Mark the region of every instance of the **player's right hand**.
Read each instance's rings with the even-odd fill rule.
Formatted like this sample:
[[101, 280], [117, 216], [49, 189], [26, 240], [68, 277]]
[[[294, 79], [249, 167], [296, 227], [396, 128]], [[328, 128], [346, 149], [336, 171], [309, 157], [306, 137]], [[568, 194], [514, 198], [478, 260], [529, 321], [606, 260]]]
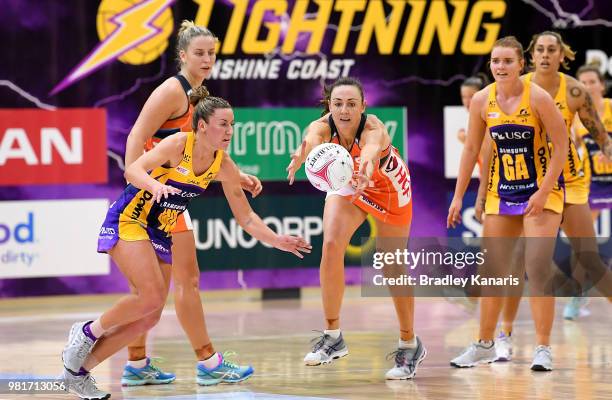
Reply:
[[287, 178], [289, 181], [289, 185], [292, 185], [294, 181], [296, 172], [301, 166], [303, 162], [301, 160], [306, 149], [306, 141], [303, 141], [300, 149], [298, 154], [297, 152], [291, 155], [291, 160], [289, 164], [286, 169], [288, 173]]
[[154, 185], [151, 191], [152, 195], [151, 202], [155, 202], [159, 203], [163, 196], [166, 200], [169, 195], [180, 194], [181, 190], [172, 186], [168, 185], [160, 184], [162, 183], [156, 181], [156, 185]]

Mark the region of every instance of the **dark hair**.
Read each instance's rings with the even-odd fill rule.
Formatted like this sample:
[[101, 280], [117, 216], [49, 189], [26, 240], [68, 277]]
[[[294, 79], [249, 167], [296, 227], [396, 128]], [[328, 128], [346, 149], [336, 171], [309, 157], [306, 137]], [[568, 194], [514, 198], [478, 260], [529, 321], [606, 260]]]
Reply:
[[480, 90], [487, 86], [490, 82], [486, 74], [480, 72], [473, 76], [466, 78], [461, 85], [461, 87], [471, 87], [477, 89], [475, 90]]
[[[564, 59], [562, 63], [563, 68], [569, 69], [569, 62], [574, 60], [576, 52], [572, 50], [570, 46], [564, 42], [563, 38], [559, 33], [552, 31], [545, 31], [540, 33], [533, 35], [530, 43], [527, 49], [527, 51], [531, 56], [535, 50], [535, 46], [538, 39], [542, 36], [553, 36], [556, 40], [560, 47], [564, 55]], [[531, 57], [530, 63], [532, 68], [536, 67], [533, 63], [533, 57]]]
[[208, 29], [204, 27], [198, 26], [192, 21], [187, 20], [183, 20], [177, 34], [176, 55], [177, 66], [180, 71], [182, 64], [180, 57], [180, 50], [186, 51], [193, 38], [199, 36], [203, 36], [212, 37], [216, 41], [219, 39]]
[[597, 76], [600, 82], [604, 83], [604, 87], [605, 85], [605, 81], [604, 77], [599, 68], [596, 64], [591, 63], [582, 66], [577, 70], [576, 74], [576, 78], [579, 78], [580, 75], [584, 73], [591, 72], [595, 73]]
[[189, 101], [194, 107], [192, 122], [192, 127], [195, 133], [197, 129], [198, 120], [202, 119], [208, 123], [209, 121], [209, 117], [214, 113], [216, 109], [222, 109], [231, 108], [231, 105], [223, 98], [211, 96], [210, 95], [206, 87], [202, 85], [191, 90], [189, 94]]
[[363, 86], [360, 81], [356, 78], [348, 77], [341, 77], [329, 86], [324, 85], [322, 93], [323, 97], [320, 101], [320, 104], [323, 108], [321, 115], [322, 116], [326, 115], [330, 111], [329, 107], [329, 103], [331, 99], [331, 94], [334, 89], [339, 86], [355, 86], [361, 94], [362, 103], [364, 98], [364, 93]]

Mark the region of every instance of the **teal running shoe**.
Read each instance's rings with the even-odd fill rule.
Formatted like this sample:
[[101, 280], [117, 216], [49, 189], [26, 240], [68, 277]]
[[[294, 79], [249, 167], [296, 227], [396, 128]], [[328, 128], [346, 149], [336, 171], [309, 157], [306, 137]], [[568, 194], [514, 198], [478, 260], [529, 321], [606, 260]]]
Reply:
[[569, 320], [575, 320], [581, 316], [586, 316], [590, 314], [585, 307], [588, 302], [588, 298], [582, 296], [577, 297], [572, 297], [569, 301], [564, 308], [563, 315], [564, 319]]
[[177, 377], [173, 374], [164, 372], [155, 365], [154, 362], [161, 362], [160, 358], [155, 358], [151, 359], [147, 357], [146, 365], [142, 368], [136, 368], [129, 365], [125, 365], [121, 381], [122, 386], [140, 386], [150, 384], [150, 385], [167, 384], [173, 382]]
[[204, 366], [200, 364], [197, 365], [197, 375], [196, 380], [199, 385], [207, 386], [214, 385], [221, 383], [234, 383], [241, 382], [249, 378], [253, 373], [254, 371], [251, 365], [241, 366], [229, 362], [226, 357], [236, 354], [232, 352], [224, 352], [223, 355], [217, 353], [220, 359], [220, 362], [218, 366], [212, 369], [208, 369]]

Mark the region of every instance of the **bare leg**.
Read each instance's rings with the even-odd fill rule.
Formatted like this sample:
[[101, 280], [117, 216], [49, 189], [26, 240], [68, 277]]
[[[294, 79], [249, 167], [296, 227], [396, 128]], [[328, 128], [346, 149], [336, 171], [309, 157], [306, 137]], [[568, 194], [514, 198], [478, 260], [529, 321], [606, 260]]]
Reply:
[[[487, 215], [484, 222], [483, 233], [483, 249], [488, 249], [487, 260], [484, 270], [489, 269], [488, 274], [495, 276], [502, 274], [502, 266], [507, 264], [507, 260], [511, 258], [515, 241], [511, 238], [516, 238], [521, 235], [522, 227], [522, 216]], [[479, 340], [493, 341], [496, 327], [503, 304], [503, 297], [488, 297], [484, 291], [481, 300]]]
[[204, 360], [213, 355], [215, 351], [207, 331], [202, 302], [199, 289], [199, 281], [200, 273], [196, 257], [195, 239], [192, 230], [173, 234], [173, 259], [172, 272], [174, 283], [175, 307], [177, 315], [183, 329], [190, 341], [198, 360]]
[[530, 303], [536, 331], [536, 340], [538, 345], [549, 345], [550, 337], [554, 319], [554, 309], [555, 299], [551, 293], [547, 293], [547, 284], [550, 280], [552, 275], [550, 268], [556, 237], [561, 220], [561, 216], [545, 209], [540, 215], [532, 217], [524, 217], [524, 223], [525, 235], [527, 239], [525, 245], [525, 265], [530, 284]]
[[339, 316], [345, 287], [344, 274], [344, 254], [354, 232], [366, 218], [366, 213], [350, 203], [345, 198], [334, 195], [326, 199], [323, 218], [324, 232], [322, 255], [320, 266], [320, 278], [322, 293], [322, 297], [327, 329], [331, 330], [340, 328]]
[[[392, 297], [400, 327], [400, 338], [404, 341], [411, 341], [414, 337], [414, 297], [405, 293], [397, 293], [401, 291], [406, 291], [404, 287], [399, 288], [391, 288]], [[410, 230], [410, 224], [402, 226], [392, 225], [380, 222], [376, 220], [378, 233], [376, 251], [382, 251], [386, 253], [394, 253], [398, 249], [402, 250], [406, 248]], [[407, 272], [404, 265], [386, 265], [384, 268], [385, 276], [398, 276]], [[395, 269], [395, 271], [390, 271], [390, 269]]]

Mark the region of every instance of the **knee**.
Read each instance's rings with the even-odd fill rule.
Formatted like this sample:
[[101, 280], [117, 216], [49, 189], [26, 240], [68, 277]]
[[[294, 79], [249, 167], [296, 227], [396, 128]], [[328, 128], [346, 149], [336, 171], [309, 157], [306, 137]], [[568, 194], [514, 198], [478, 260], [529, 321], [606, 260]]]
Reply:
[[163, 308], [165, 304], [166, 298], [163, 291], [151, 291], [147, 292], [144, 292], [139, 295], [142, 305], [142, 309], [143, 315], [147, 315], [155, 313]]
[[142, 322], [145, 329], [147, 331], [154, 327], [159, 321], [161, 317], [161, 310], [158, 310], [158, 312], [154, 312], [151, 314], [143, 318]]
[[189, 273], [174, 274], [174, 291], [178, 294], [187, 291], [199, 291], [199, 287], [200, 275], [199, 270]]
[[346, 244], [337, 238], [333, 237], [325, 237], [323, 243], [322, 249], [323, 255], [328, 257], [341, 256], [343, 257], [346, 249]]

